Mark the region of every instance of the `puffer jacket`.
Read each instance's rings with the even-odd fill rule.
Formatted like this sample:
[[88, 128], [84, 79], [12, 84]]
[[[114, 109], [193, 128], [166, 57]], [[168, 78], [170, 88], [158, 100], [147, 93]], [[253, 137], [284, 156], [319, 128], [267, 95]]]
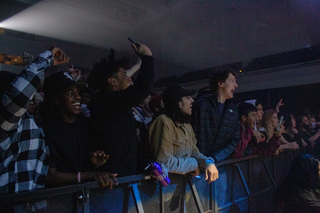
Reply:
[[201, 96], [193, 105], [193, 114], [192, 124], [196, 138], [198, 141], [197, 145], [201, 153], [202, 153], [206, 156], [211, 156], [217, 163], [227, 158], [234, 151], [238, 144], [240, 140], [240, 127], [238, 111], [235, 105], [230, 100], [226, 100], [222, 116], [220, 115], [219, 110], [217, 99], [215, 95], [210, 94]]

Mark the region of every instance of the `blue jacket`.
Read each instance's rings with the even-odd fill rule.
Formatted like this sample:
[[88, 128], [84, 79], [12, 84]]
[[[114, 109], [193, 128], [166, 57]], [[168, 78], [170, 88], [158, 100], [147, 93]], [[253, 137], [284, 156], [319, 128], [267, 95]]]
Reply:
[[240, 140], [240, 127], [238, 111], [236, 106], [229, 100], [226, 100], [222, 116], [220, 115], [219, 110], [217, 99], [215, 95], [210, 94], [201, 96], [193, 105], [193, 120], [193, 127], [195, 135], [198, 141], [197, 145], [201, 153], [202, 153], [206, 156], [211, 156], [217, 163], [227, 158], [234, 151], [238, 144]]

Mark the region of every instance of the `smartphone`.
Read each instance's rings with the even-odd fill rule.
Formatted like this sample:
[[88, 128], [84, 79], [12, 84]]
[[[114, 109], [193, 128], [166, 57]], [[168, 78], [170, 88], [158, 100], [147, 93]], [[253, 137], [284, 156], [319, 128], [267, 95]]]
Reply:
[[284, 117], [282, 116], [281, 115], [277, 129], [279, 131], [283, 122]]
[[128, 36], [128, 40], [132, 43], [136, 45], [136, 47], [139, 47], [140, 44], [136, 42], [135, 42], [129, 37]]

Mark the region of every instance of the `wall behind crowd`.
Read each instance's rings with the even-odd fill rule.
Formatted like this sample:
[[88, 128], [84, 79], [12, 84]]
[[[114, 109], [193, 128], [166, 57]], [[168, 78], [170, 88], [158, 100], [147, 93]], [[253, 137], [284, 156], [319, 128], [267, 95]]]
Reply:
[[[92, 64], [98, 61], [103, 57], [107, 57], [110, 51], [106, 49], [101, 49], [79, 44], [67, 42], [59, 40], [42, 37], [40, 36], [30, 35], [18, 32], [6, 31], [6, 35], [0, 35], [0, 53], [14, 55], [19, 56], [23, 56], [23, 52], [27, 52], [31, 54], [35, 57], [37, 57], [39, 53], [46, 49], [49, 49], [52, 45], [60, 47], [71, 57], [70, 63], [61, 65], [56, 69], [61, 70], [68, 67], [72, 64], [77, 67], [80, 67], [90, 69], [92, 68]], [[17, 73], [23, 70], [25, 68], [22, 66], [6, 65], [0, 63], [0, 71], [4, 70], [8, 71], [12, 71]]]

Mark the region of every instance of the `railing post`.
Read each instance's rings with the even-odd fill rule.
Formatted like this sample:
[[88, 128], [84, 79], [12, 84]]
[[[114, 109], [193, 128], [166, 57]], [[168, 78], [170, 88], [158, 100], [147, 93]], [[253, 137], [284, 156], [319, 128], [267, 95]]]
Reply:
[[236, 169], [237, 167], [238, 174], [239, 174], [241, 179], [246, 192], [248, 198], [251, 204], [252, 208], [255, 213], [257, 212], [254, 204], [251, 197], [250, 191], [246, 182], [242, 171], [239, 164], [237, 163], [235, 163]]
[[135, 184], [130, 184], [133, 195], [134, 200], [136, 207], [137, 212], [140, 213], [144, 213], [144, 211], [141, 200], [140, 195], [138, 189], [138, 183], [133, 183]]
[[77, 193], [77, 213], [90, 213], [90, 198], [89, 191], [86, 187], [81, 191], [83, 192]]
[[160, 206], [160, 213], [164, 213], [164, 201], [163, 192], [163, 188], [162, 184], [159, 184], [159, 192]]
[[[274, 187], [275, 190], [277, 187], [277, 185], [273, 177], [272, 176], [271, 171], [269, 169], [269, 167], [268, 167], [266, 162], [265, 159], [262, 160], [265, 167], [267, 171], [269, 177]], [[274, 157], [273, 159], [273, 164], [274, 162]]]
[[215, 182], [211, 182], [210, 187], [211, 185], [210, 190], [211, 188], [210, 195], [214, 194], [213, 195], [212, 197], [211, 195], [211, 203], [212, 209], [214, 213], [218, 213], [218, 207], [216, 201], [217, 200], [216, 193], [216, 182], [214, 181]]
[[194, 183], [193, 182], [191, 177], [190, 176], [186, 177], [188, 178], [188, 182], [190, 186], [192, 194], [194, 198], [197, 208], [199, 213], [204, 213], [203, 207], [200, 200], [197, 190]]

